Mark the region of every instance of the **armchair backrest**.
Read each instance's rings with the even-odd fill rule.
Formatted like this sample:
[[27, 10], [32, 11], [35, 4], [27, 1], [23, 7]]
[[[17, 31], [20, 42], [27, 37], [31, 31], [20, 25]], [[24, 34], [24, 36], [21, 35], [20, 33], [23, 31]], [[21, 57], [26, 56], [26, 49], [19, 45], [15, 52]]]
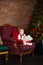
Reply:
[[10, 36], [12, 34], [12, 30], [14, 29], [11, 28], [13, 27], [8, 24], [5, 25], [1, 26], [0, 27], [0, 33], [3, 37], [6, 36]]
[[0, 33], [2, 36], [6, 36], [4, 35], [9, 36], [13, 36], [13, 34], [14, 30], [18, 30], [18, 27], [17, 26], [13, 26], [9, 24], [4, 24], [6, 25], [0, 26]]
[[5, 36], [7, 39], [8, 37], [12, 38], [12, 37], [16, 39], [17, 41], [18, 30], [18, 26], [13, 26], [8, 24], [4, 24], [6, 25], [0, 26], [0, 33], [2, 40], [5, 40]]

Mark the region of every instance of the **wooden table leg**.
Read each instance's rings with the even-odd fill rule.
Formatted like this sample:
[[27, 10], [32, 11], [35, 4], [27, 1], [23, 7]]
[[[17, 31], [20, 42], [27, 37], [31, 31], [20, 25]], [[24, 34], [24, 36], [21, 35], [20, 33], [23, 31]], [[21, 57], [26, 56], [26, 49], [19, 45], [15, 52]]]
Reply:
[[6, 59], [5, 57], [6, 61], [8, 61], [8, 52], [6, 55]]
[[22, 64], [22, 58], [23, 54], [20, 54], [20, 61]]

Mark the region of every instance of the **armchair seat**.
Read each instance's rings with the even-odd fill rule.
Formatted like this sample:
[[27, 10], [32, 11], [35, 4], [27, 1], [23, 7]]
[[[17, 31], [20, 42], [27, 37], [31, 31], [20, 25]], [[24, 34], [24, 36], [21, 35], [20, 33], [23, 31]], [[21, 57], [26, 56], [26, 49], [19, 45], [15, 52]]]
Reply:
[[19, 52], [29, 51], [30, 49], [34, 49], [35, 47], [35, 43], [31, 44], [33, 45], [22, 45], [18, 46], [19, 50], [21, 51]]

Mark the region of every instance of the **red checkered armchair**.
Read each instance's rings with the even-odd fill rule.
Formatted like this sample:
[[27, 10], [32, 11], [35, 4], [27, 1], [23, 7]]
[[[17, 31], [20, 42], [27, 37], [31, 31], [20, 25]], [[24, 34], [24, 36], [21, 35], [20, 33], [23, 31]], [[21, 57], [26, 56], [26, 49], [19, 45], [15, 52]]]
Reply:
[[[18, 38], [16, 36], [18, 35], [15, 34], [18, 32], [18, 27], [16, 26], [12, 26], [8, 24], [4, 24], [6, 25], [0, 26], [0, 32], [1, 38], [3, 42], [3, 44], [9, 48], [9, 52], [10, 52], [17, 55], [17, 53], [20, 57], [20, 62], [22, 62], [22, 57], [24, 53], [24, 55], [27, 54], [33, 53], [31, 54], [34, 55], [34, 52], [35, 44], [34, 42], [32, 46], [26, 45], [27, 46], [22, 46], [24, 45], [20, 43], [22, 42], [17, 43], [19, 42], [15, 39]], [[14, 32], [14, 34], [16, 35], [15, 37], [17, 38], [14, 38], [13, 35], [13, 32]], [[14, 31], [15, 30], [17, 31], [15, 32]]]

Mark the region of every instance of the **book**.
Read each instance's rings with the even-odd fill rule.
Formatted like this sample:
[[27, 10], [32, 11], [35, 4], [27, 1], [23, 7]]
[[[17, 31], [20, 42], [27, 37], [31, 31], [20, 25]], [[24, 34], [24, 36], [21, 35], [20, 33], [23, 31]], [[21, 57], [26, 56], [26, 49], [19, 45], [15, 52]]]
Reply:
[[32, 41], [34, 39], [29, 35], [27, 35], [24, 39], [23, 37], [23, 41], [26, 41], [24, 42], [28, 41]]

